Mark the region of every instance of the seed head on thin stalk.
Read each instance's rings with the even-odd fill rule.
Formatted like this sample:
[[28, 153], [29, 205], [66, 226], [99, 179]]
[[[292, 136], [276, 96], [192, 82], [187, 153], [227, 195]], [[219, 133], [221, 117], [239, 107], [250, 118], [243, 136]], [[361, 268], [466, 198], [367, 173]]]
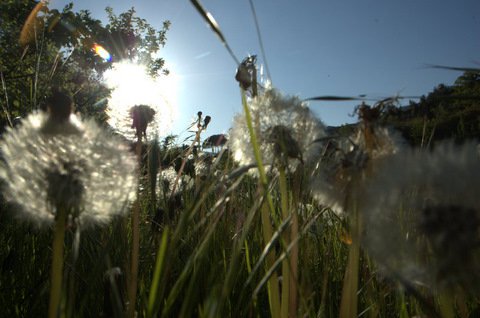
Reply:
[[213, 175], [215, 172], [212, 166], [215, 158], [211, 155], [207, 153], [202, 152], [200, 153], [199, 153], [194, 163], [194, 166], [195, 178], [202, 180], [204, 180], [208, 178], [208, 176]]
[[361, 197], [365, 181], [370, 175], [375, 173], [376, 168], [379, 162], [386, 160], [392, 155], [404, 148], [404, 142], [400, 135], [395, 131], [382, 127], [376, 127], [374, 134], [370, 136], [371, 140], [375, 140], [375, 143], [370, 143], [366, 140], [363, 128], [359, 127], [353, 135], [347, 138], [331, 138], [325, 142], [318, 163], [311, 177], [311, 187], [313, 195], [317, 202], [324, 206], [331, 208], [337, 215], [343, 215], [346, 211], [346, 206], [349, 200], [355, 200], [355, 197]]
[[311, 177], [311, 185], [313, 196], [321, 205], [331, 208], [336, 214], [341, 215], [350, 209], [349, 205], [354, 205], [358, 208], [362, 203], [366, 179], [375, 173], [377, 167], [380, 161], [388, 160], [388, 157], [400, 151], [405, 148], [405, 143], [399, 133], [380, 124], [380, 118], [387, 100], [378, 102], [373, 108], [363, 103], [357, 109], [359, 121], [353, 134], [347, 137], [333, 137], [326, 140], [315, 170]]
[[147, 105], [136, 105], [131, 107], [129, 111], [130, 116], [132, 120], [131, 128], [135, 129], [137, 139], [141, 139], [142, 137], [147, 138], [147, 130], [148, 126], [154, 119], [156, 112], [154, 109]]
[[207, 115], [204, 119], [203, 127], [201, 128], [205, 129], [207, 128], [209, 123], [210, 123], [211, 119], [211, 118], [212, 117]]
[[171, 86], [173, 77], [160, 76], [156, 78], [149, 77], [146, 65], [141, 65], [127, 61], [117, 62], [112, 64], [112, 68], [105, 72], [103, 76], [108, 87], [112, 90], [108, 102], [108, 107], [106, 111], [108, 117], [108, 123], [115, 131], [131, 141], [136, 141], [140, 135], [149, 140], [153, 140], [156, 135], [162, 137], [168, 132], [176, 116], [175, 99], [174, 95], [175, 89]]
[[0, 170], [0, 176], [5, 182], [4, 192], [7, 199], [21, 208], [18, 213], [19, 218], [40, 225], [52, 225], [55, 219], [56, 209], [59, 205], [77, 211], [69, 218], [75, 225], [82, 226], [107, 223], [114, 215], [125, 213], [127, 204], [135, 198], [136, 180], [135, 174], [136, 166], [135, 160], [128, 152], [128, 148], [118, 140], [104, 131], [94, 121], [81, 121], [76, 115], [71, 115], [61, 120], [55, 120], [54, 116], [41, 113], [30, 114], [16, 129], [10, 129], [5, 133], [1, 142], [1, 148], [4, 161]]
[[421, 282], [428, 285], [447, 288], [458, 286], [465, 290], [478, 292], [480, 277], [478, 270], [480, 263], [480, 203], [478, 199], [480, 174], [480, 158], [476, 144], [470, 143], [460, 146], [447, 143], [437, 146], [432, 152], [417, 150], [400, 153], [383, 163], [376, 176], [368, 187], [368, 203], [365, 209], [365, 246], [387, 275], [392, 272], [412, 282]]
[[79, 230], [88, 226], [107, 223], [112, 217], [125, 211], [126, 204], [135, 198], [136, 190], [135, 161], [119, 141], [108, 135], [92, 121], [83, 122], [72, 114], [73, 104], [69, 96], [57, 91], [47, 101], [48, 114], [42, 113], [31, 114], [16, 128], [7, 130], [1, 142], [3, 162], [0, 166], [0, 177], [4, 182], [4, 196], [19, 208], [17, 216], [38, 225], [48, 225], [54, 228], [52, 252], [49, 317], [56, 317], [60, 315], [61, 308], [65, 227], [68, 223]]
[[[253, 121], [256, 131], [260, 149], [262, 149], [262, 159], [265, 166], [270, 166], [279, 158], [288, 162], [288, 168], [292, 171], [296, 170], [297, 166], [302, 163], [308, 164], [315, 158], [319, 145], [313, 141], [325, 136], [324, 126], [313, 114], [304, 102], [297, 97], [284, 96], [274, 88], [268, 86], [263, 94], [252, 99], [250, 106]], [[230, 137], [230, 144], [236, 161], [245, 166], [256, 163], [247, 125], [243, 114], [238, 114], [234, 117], [234, 121]]]
[[174, 185], [178, 175], [177, 171], [173, 167], [169, 167], [166, 169], [162, 170], [159, 176], [159, 184], [157, 196], [158, 195], [161, 197], [166, 196], [167, 198], [181, 193], [182, 191], [187, 190], [192, 187], [193, 183], [191, 177], [185, 174], [184, 174], [177, 180], [178, 184], [174, 188]]

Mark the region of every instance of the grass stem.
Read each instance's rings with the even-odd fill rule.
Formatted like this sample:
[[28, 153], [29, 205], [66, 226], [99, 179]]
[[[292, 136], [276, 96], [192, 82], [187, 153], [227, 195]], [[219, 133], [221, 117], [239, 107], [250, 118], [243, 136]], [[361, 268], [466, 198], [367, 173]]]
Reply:
[[62, 286], [63, 270], [64, 243], [66, 220], [67, 212], [62, 208], [58, 210], [57, 219], [55, 223], [55, 229], [52, 249], [53, 253], [51, 271], [51, 287], [50, 291], [49, 314], [49, 318], [55, 318], [59, 316], [59, 312], [61, 299]]
[[[289, 257], [286, 257], [282, 264], [282, 284], [281, 307], [281, 318], [288, 318], [289, 313], [290, 283], [290, 270]], [[282, 218], [285, 220], [289, 218], [288, 199], [288, 190], [286, 174], [284, 165], [282, 164], [279, 168], [279, 178], [280, 198], [281, 204]], [[290, 233], [287, 229], [283, 234], [281, 239], [285, 240], [283, 246], [288, 246], [290, 242]]]
[[150, 294], [148, 299], [147, 316], [145, 317], [153, 317], [157, 309], [157, 295], [159, 287], [159, 283], [161, 279], [161, 275], [164, 267], [167, 248], [169, 231], [167, 226], [164, 230], [159, 248], [157, 254], [155, 266], [154, 273], [150, 290]]
[[[246, 118], [247, 125], [255, 157], [257, 163], [262, 187], [261, 191], [266, 191], [268, 188], [268, 180], [262, 160], [256, 136], [252, 122], [251, 114], [247, 104], [245, 91], [242, 89], [242, 103]], [[268, 191], [266, 195], [268, 207], [264, 202], [261, 209], [261, 215], [264, 243], [268, 245], [273, 235], [273, 228], [272, 228], [270, 215], [273, 215], [275, 211], [272, 198]], [[268, 288], [270, 310], [273, 317], [280, 317], [280, 295], [278, 283], [278, 278], [276, 274], [272, 274], [267, 284]], [[267, 257], [267, 268], [271, 267], [275, 261], [275, 256], [271, 252]]]
[[340, 309], [340, 317], [345, 318], [356, 318], [357, 314], [358, 298], [357, 294], [359, 277], [359, 270], [360, 248], [359, 240], [360, 226], [360, 221], [357, 208], [353, 206], [353, 213], [350, 221], [351, 227], [352, 242], [350, 246], [347, 265], [345, 273]]
[[[128, 294], [129, 296], [129, 305], [128, 309], [127, 316], [132, 318], [135, 317], [135, 309], [138, 279], [139, 256], [140, 244], [140, 235], [139, 231], [140, 217], [140, 206], [139, 193], [134, 205], [131, 222], [132, 222], [132, 240], [131, 263], [131, 272], [129, 290]], [[140, 136], [137, 141], [136, 148], [137, 157], [140, 163], [141, 162], [142, 148], [142, 141]]]

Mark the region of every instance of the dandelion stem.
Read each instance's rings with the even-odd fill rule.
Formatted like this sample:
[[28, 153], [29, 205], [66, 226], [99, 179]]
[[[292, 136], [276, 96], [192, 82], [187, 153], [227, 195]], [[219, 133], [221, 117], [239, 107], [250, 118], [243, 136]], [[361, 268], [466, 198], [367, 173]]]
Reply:
[[175, 180], [171, 190], [170, 199], [172, 199], [174, 195], [179, 182], [180, 178], [182, 175], [187, 161], [189, 156], [190, 156], [194, 149], [196, 142], [200, 147], [200, 138], [201, 134], [204, 129], [200, 124], [200, 119], [199, 117], [198, 124], [198, 129], [196, 133], [195, 138], [191, 145], [188, 149], [182, 161], [181, 166], [178, 172]]
[[73, 242], [72, 247], [72, 263], [70, 273], [70, 280], [68, 289], [68, 300], [66, 305], [67, 317], [74, 317], [73, 313], [75, 305], [75, 297], [76, 267], [78, 259], [79, 252], [80, 238], [80, 227], [77, 227], [75, 230]]
[[[262, 185], [264, 190], [268, 188], [268, 180], [262, 160], [255, 132], [253, 127], [251, 114], [247, 104], [245, 92], [242, 88], [242, 103], [244, 110], [246, 118], [247, 125], [249, 132], [252, 145], [256, 162], [257, 162], [260, 179]], [[274, 208], [273, 201], [271, 195], [267, 191], [267, 200], [270, 211], [273, 215], [275, 210]]]
[[3, 74], [3, 72], [0, 72], [0, 78], [2, 83], [2, 87], [4, 92], [5, 98], [5, 102], [4, 106], [2, 103], [3, 110], [6, 116], [10, 127], [13, 127], [13, 125], [9, 111], [8, 112], [9, 107], [9, 103], [6, 85], [5, 80]]
[[129, 295], [129, 302], [128, 317], [134, 317], [135, 310], [136, 296], [138, 281], [138, 270], [139, 248], [139, 209], [140, 209], [138, 200], [137, 199], [134, 209], [132, 217], [132, 254], [131, 273], [131, 277]]
[[249, 0], [250, 6], [255, 24], [258, 39], [261, 52], [267, 75], [269, 80], [271, 80], [271, 74], [268, 65], [265, 51], [259, 25], [258, 20], [258, 19], [255, 8], [253, 2], [253, 0]]
[[350, 221], [350, 226], [352, 238], [352, 243], [350, 246], [347, 265], [344, 278], [341, 303], [340, 308], [340, 317], [351, 318], [357, 317], [358, 298], [357, 297], [359, 268], [360, 250], [359, 242], [360, 226], [360, 222], [358, 210], [356, 206], [354, 206], [351, 220]]
[[[250, 111], [247, 104], [245, 92], [242, 88], [242, 103], [244, 110], [251, 141], [260, 176], [260, 183], [262, 187], [261, 191], [266, 191], [268, 188], [268, 180], [265, 171], [252, 122]], [[261, 211], [262, 225], [264, 242], [268, 245], [273, 235], [273, 231], [269, 211], [272, 216], [275, 211], [272, 198], [269, 192], [267, 190], [266, 195], [268, 206], [264, 203], [262, 204]], [[279, 317], [280, 301], [280, 297], [277, 274], [272, 274], [268, 282], [268, 291], [270, 308], [272, 317]], [[267, 265], [268, 269], [275, 261], [275, 256], [271, 252], [267, 257]]]
[[150, 294], [148, 300], [147, 317], [154, 317], [156, 311], [158, 310], [157, 305], [158, 300], [157, 299], [157, 294], [159, 290], [159, 285], [164, 267], [168, 242], [168, 238], [169, 234], [168, 227], [166, 227], [163, 233], [160, 245], [158, 250], [157, 255], [152, 283], [150, 290]]
[[55, 225], [54, 239], [52, 247], [53, 253], [51, 271], [51, 287], [50, 291], [49, 314], [49, 318], [56, 318], [58, 315], [60, 305], [62, 284], [63, 270], [64, 236], [65, 238], [66, 213], [65, 209], [61, 208], [62, 209], [58, 209], [57, 219]]
[[[298, 297], [298, 279], [297, 281], [298, 273], [298, 268], [299, 248], [297, 243], [292, 248], [290, 255], [290, 280], [289, 317], [297, 317]], [[295, 177], [294, 181], [292, 194], [293, 198], [292, 202], [293, 202], [292, 216], [291, 231], [290, 241], [293, 242], [297, 241], [299, 237], [299, 228], [298, 211], [298, 207], [300, 203], [301, 179], [303, 172], [303, 166]]]
[[451, 318], [455, 317], [454, 308], [454, 303], [452, 295], [447, 291], [443, 291], [439, 293], [438, 300], [440, 311], [442, 318]]
[[[280, 295], [278, 283], [278, 275], [274, 272], [271, 276], [267, 283], [268, 292], [271, 317], [280, 317]], [[261, 215], [264, 241], [268, 244], [271, 239], [273, 231], [271, 223], [269, 216], [269, 211], [267, 205], [263, 202], [261, 209]], [[275, 262], [275, 255], [270, 252], [266, 257], [267, 268], [271, 268]]]
[[[287, 318], [289, 313], [290, 274], [289, 257], [286, 257], [282, 263], [282, 284], [281, 307], [281, 317]], [[288, 205], [288, 193], [286, 176], [285, 172], [285, 168], [282, 163], [279, 168], [279, 181], [281, 205], [282, 217], [285, 220], [287, 220], [289, 216]], [[284, 242], [283, 246], [288, 246], [290, 242], [290, 234], [287, 229], [282, 235]]]
[[[139, 256], [140, 244], [140, 236], [139, 232], [140, 214], [140, 203], [139, 198], [137, 193], [137, 199], [135, 202], [132, 215], [132, 249], [131, 258], [132, 256], [131, 265], [131, 277], [129, 291], [129, 300], [128, 317], [135, 317], [135, 308], [138, 279]], [[137, 143], [136, 151], [139, 162], [141, 162], [141, 156], [142, 142], [141, 137], [139, 137]]]

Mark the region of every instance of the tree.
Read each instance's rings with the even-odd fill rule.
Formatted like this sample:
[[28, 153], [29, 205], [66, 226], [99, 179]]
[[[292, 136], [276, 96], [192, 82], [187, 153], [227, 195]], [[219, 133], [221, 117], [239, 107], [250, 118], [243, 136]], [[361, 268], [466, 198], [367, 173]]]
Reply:
[[135, 16], [135, 10], [133, 7], [129, 10], [117, 16], [113, 12], [112, 7], [107, 7], [106, 10], [109, 19], [109, 23], [106, 27], [110, 35], [106, 39], [105, 46], [114, 52], [113, 60], [130, 59], [145, 65], [150, 71], [150, 75], [157, 76], [161, 70], [164, 74], [168, 74], [168, 70], [164, 69], [164, 59], [155, 55], [165, 44], [166, 40], [166, 33], [170, 26], [169, 20], [163, 22], [163, 28], [158, 31], [149, 24], [145, 20]]
[[480, 73], [473, 71], [467, 71], [456, 79], [454, 85], [446, 85], [440, 84], [431, 92], [426, 96], [422, 96], [419, 102], [410, 102], [409, 106], [400, 108], [388, 119], [387, 123], [392, 125], [401, 131], [406, 139], [415, 145], [419, 145], [422, 141], [428, 140], [432, 135], [432, 141], [448, 139], [453, 139], [458, 142], [462, 142], [468, 139], [479, 139], [480, 133]]
[[[0, 31], [0, 67], [1, 91], [0, 96], [1, 126], [10, 125], [15, 116], [23, 116], [34, 109], [38, 109], [53, 87], [59, 87], [72, 95], [77, 106], [77, 110], [86, 115], [92, 115], [101, 120], [105, 120], [106, 101], [110, 91], [102, 83], [102, 74], [115, 62], [126, 58], [143, 63], [147, 66], [151, 75], [155, 76], [168, 73], [164, 68], [164, 61], [157, 53], [165, 44], [167, 31], [170, 25], [170, 21], [165, 21], [161, 30], [157, 31], [147, 21], [136, 16], [134, 8], [118, 15], [113, 14], [113, 8], [106, 8], [108, 15], [108, 24], [104, 26], [100, 20], [93, 18], [88, 10], [74, 12], [72, 3], [60, 10], [50, 10], [44, 3], [37, 0], [5, 0], [0, 2], [0, 20], [2, 24]], [[111, 54], [111, 59], [107, 60], [96, 54], [94, 49], [97, 44], [103, 47]]]
[[457, 78], [455, 82], [455, 86], [459, 87], [463, 86], [464, 87], [472, 88], [476, 86], [478, 88], [480, 81], [480, 72], [470, 71], [466, 71], [466, 72]]

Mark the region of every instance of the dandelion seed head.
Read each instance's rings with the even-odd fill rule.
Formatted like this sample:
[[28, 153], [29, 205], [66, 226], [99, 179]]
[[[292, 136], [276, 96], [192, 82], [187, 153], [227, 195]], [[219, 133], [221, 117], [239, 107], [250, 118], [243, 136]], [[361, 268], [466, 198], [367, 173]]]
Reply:
[[405, 148], [405, 142], [402, 136], [397, 131], [384, 127], [375, 127], [373, 134], [370, 138], [372, 139], [371, 144], [368, 143], [365, 131], [364, 129], [359, 129], [352, 138], [352, 143], [350, 146], [351, 152], [355, 146], [360, 150], [368, 154], [370, 160], [380, 159], [387, 156], [394, 154]]
[[365, 229], [365, 245], [387, 274], [392, 271], [400, 274], [406, 279], [417, 280], [449, 288], [455, 283], [467, 288], [479, 282], [480, 276], [476, 269], [480, 264], [480, 257], [478, 248], [480, 241], [478, 234], [480, 229], [480, 203], [478, 196], [480, 173], [480, 158], [476, 145], [470, 142], [460, 147], [448, 142], [437, 146], [432, 152], [421, 150], [406, 151], [392, 157], [388, 162], [384, 162], [368, 187], [367, 195], [368, 201], [364, 211]]
[[112, 91], [111, 95], [108, 101], [107, 113], [109, 117], [108, 122], [116, 131], [125, 137], [130, 140], [136, 140], [137, 135], [135, 129], [132, 128], [132, 124], [131, 109], [136, 105], [144, 105], [150, 107], [155, 113], [146, 131], [147, 139], [151, 140], [157, 136], [161, 137], [167, 134], [177, 116], [176, 109], [176, 102], [177, 80], [175, 74], [171, 73], [167, 76], [160, 76], [154, 79], [148, 75], [146, 66], [128, 62], [112, 63], [112, 68], [104, 73], [104, 77], [107, 85]]
[[195, 161], [194, 166], [195, 172], [195, 176], [201, 179], [205, 179], [213, 172], [211, 168], [212, 168], [213, 160], [213, 156], [203, 152], [198, 155], [198, 157]]
[[203, 127], [203, 129], [206, 129], [208, 126], [211, 120], [211, 116], [209, 116], [207, 115], [204, 120]]
[[272, 145], [273, 152], [275, 156], [286, 158], [294, 158], [300, 160], [303, 164], [303, 159], [301, 150], [297, 141], [293, 138], [292, 134], [292, 130], [282, 125], [277, 125], [267, 129], [266, 134], [266, 141]]
[[132, 121], [131, 128], [135, 128], [137, 138], [142, 138], [142, 136], [147, 137], [147, 129], [149, 124], [154, 120], [156, 112], [154, 109], [146, 105], [135, 105], [129, 109], [129, 114]]
[[55, 123], [49, 116], [43, 113], [30, 114], [16, 129], [9, 129], [4, 135], [1, 144], [1, 149], [4, 160], [0, 169], [0, 177], [5, 182], [4, 193], [6, 199], [20, 207], [17, 215], [19, 219], [32, 222], [38, 225], [49, 225], [53, 223], [58, 205], [66, 205], [78, 209], [78, 214], [73, 221], [75, 225], [84, 227], [96, 224], [105, 224], [115, 215], [125, 213], [128, 203], [134, 200], [136, 193], [136, 165], [134, 157], [128, 153], [128, 148], [115, 138], [105, 132], [93, 121], [82, 121], [72, 114], [68, 122]]
[[383, 127], [376, 126], [371, 134], [367, 136], [367, 132], [365, 127], [359, 126], [355, 133], [350, 137], [329, 140], [322, 150], [322, 154], [317, 164], [317, 168], [312, 175], [311, 180], [311, 188], [313, 196], [319, 204], [328, 207], [339, 216], [344, 215], [347, 211], [349, 202], [358, 206], [363, 199], [363, 193], [364, 183], [369, 174], [374, 173], [380, 161], [387, 160], [391, 156], [405, 148], [403, 139], [397, 132]]
[[174, 187], [175, 182], [177, 178], [178, 174], [174, 167], [171, 166], [166, 169], [162, 170], [159, 176], [159, 180], [158, 195], [163, 196], [171, 197], [191, 188], [193, 186], [193, 182], [190, 176], [184, 174], [178, 179], [178, 183], [175, 188], [175, 192], [172, 192]]
[[[263, 95], [253, 98], [249, 106], [255, 131], [261, 152], [263, 163], [267, 166], [272, 165], [278, 157], [275, 150], [279, 150], [279, 140], [274, 138], [281, 129], [290, 140], [282, 140], [283, 144], [288, 147], [286, 155], [294, 152], [289, 148], [296, 147], [306, 165], [313, 161], [320, 147], [314, 141], [326, 135], [323, 125], [313, 114], [304, 102], [297, 97], [284, 96], [274, 88], [267, 87]], [[234, 155], [234, 159], [242, 165], [250, 165], [256, 162], [244, 114], [237, 114], [234, 118], [230, 138], [231, 147]], [[299, 158], [289, 158], [288, 163], [290, 169], [294, 171], [300, 162]]]
[[85, 189], [82, 178], [82, 173], [84, 165], [80, 162], [63, 162], [58, 165], [52, 165], [50, 169], [46, 171], [47, 185], [47, 201], [50, 205], [50, 210], [54, 212], [57, 207], [61, 207], [65, 209], [71, 214], [73, 213], [74, 217], [78, 217], [82, 208], [85, 193]]

